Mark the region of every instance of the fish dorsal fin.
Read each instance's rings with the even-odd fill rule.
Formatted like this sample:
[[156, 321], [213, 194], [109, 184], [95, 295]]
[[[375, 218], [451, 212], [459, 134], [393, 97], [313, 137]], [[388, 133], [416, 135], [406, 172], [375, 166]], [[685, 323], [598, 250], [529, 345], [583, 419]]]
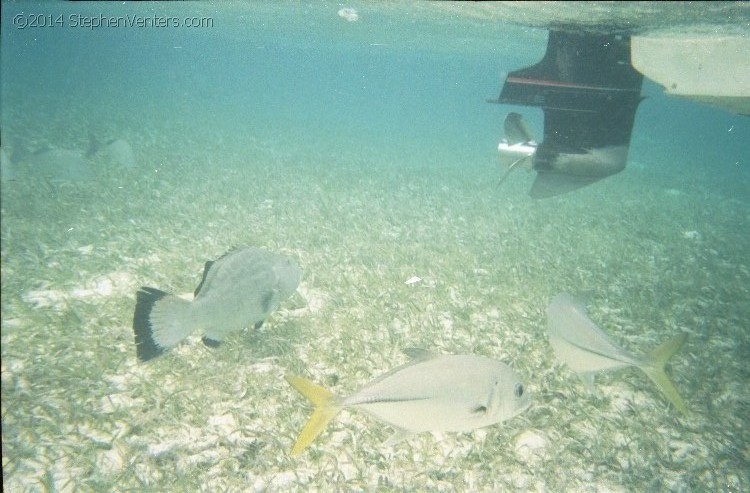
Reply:
[[210, 261], [210, 260], [205, 262], [205, 264], [203, 274], [201, 281], [197, 287], [194, 292], [194, 297], [197, 296], [206, 281], [207, 275], [211, 267], [215, 262], [216, 261]]
[[204, 284], [207, 278], [208, 273], [213, 264], [237, 252], [239, 250], [235, 247], [222, 255], [215, 260], [211, 261], [211, 260], [205, 262], [203, 274], [202, 279], [195, 291], [193, 296], [197, 296]]
[[372, 387], [387, 379], [408, 367], [430, 360], [439, 356], [424, 349], [412, 347], [403, 348], [402, 352], [409, 357], [409, 361], [399, 366], [393, 368], [377, 377], [362, 388], [360, 392]]
[[422, 348], [408, 347], [403, 350], [404, 355], [405, 354], [410, 358], [411, 362], [415, 362], [428, 360], [436, 357], [436, 354]]

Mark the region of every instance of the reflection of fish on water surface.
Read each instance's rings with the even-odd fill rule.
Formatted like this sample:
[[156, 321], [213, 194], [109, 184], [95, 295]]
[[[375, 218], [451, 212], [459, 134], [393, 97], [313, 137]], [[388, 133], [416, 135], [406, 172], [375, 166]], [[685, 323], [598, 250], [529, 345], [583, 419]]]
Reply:
[[322, 432], [329, 421], [345, 408], [358, 408], [393, 427], [396, 431], [387, 443], [393, 444], [413, 434], [430, 431], [467, 431], [504, 421], [520, 413], [530, 405], [530, 399], [515, 371], [505, 364], [485, 357], [473, 355], [435, 355], [419, 350], [408, 350], [413, 360], [381, 376], [350, 396], [340, 398], [302, 377], [286, 376], [289, 383], [315, 405], [313, 415], [301, 432], [290, 454], [298, 455]]
[[133, 324], [138, 359], [145, 361], [154, 358], [176, 345], [197, 329], [204, 330], [203, 342], [208, 346], [215, 347], [230, 334], [252, 325], [258, 328], [279, 303], [293, 294], [299, 284], [301, 271], [295, 263], [283, 256], [256, 248], [243, 248], [226, 254], [217, 260], [206, 262], [202, 281], [196, 289], [193, 301], [189, 301], [154, 288], [144, 287], [138, 292]]
[[682, 333], [664, 343], [649, 353], [639, 357], [633, 355], [616, 344], [589, 319], [582, 305], [568, 294], [562, 293], [553, 298], [547, 310], [549, 340], [558, 359], [575, 371], [589, 388], [593, 388], [594, 377], [597, 372], [631, 366], [640, 368], [657, 386], [678, 411], [686, 413], [687, 409], [677, 390], [665, 372], [664, 368], [668, 360], [680, 349], [687, 339], [687, 334]]

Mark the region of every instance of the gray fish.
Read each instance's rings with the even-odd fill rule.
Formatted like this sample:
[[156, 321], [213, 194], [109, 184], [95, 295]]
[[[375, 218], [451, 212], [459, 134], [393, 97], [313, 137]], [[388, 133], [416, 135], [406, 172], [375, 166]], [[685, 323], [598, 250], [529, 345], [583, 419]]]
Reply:
[[202, 281], [196, 289], [192, 302], [153, 288], [145, 287], [138, 291], [133, 323], [137, 355], [141, 361], [148, 361], [175, 346], [198, 328], [204, 330], [203, 342], [210, 347], [216, 347], [230, 334], [252, 325], [258, 328], [279, 303], [294, 293], [300, 281], [301, 270], [294, 262], [280, 255], [256, 248], [245, 248], [230, 252], [217, 260], [206, 262]]
[[72, 150], [52, 148], [38, 151], [25, 157], [16, 170], [19, 174], [22, 172], [27, 174], [45, 178], [54, 183], [74, 182], [92, 180], [95, 176], [82, 152]]
[[649, 353], [639, 357], [632, 354], [617, 345], [589, 319], [584, 308], [570, 294], [562, 293], [553, 298], [547, 310], [549, 341], [558, 359], [575, 371], [589, 388], [593, 388], [594, 377], [597, 372], [631, 366], [641, 369], [657, 386], [678, 411], [684, 414], [688, 411], [676, 388], [666, 374], [664, 368], [668, 360], [680, 349], [687, 339], [687, 334], [682, 333], [664, 343]]
[[429, 431], [467, 431], [504, 421], [524, 411], [530, 405], [530, 399], [518, 375], [507, 365], [482, 356], [470, 355], [433, 355], [423, 351], [413, 350], [408, 352], [413, 360], [381, 376], [350, 396], [341, 398], [304, 378], [296, 376], [286, 376], [288, 382], [315, 405], [313, 415], [301, 432], [291, 452], [293, 456], [301, 453], [323, 430], [330, 420], [345, 408], [358, 408], [395, 428], [396, 432], [387, 442], [394, 443], [412, 434]]
[[105, 166], [114, 169], [133, 169], [137, 167], [135, 155], [132, 148], [128, 142], [122, 139], [113, 139], [101, 145], [94, 137], [91, 137], [91, 144], [86, 156], [92, 157], [100, 162]]

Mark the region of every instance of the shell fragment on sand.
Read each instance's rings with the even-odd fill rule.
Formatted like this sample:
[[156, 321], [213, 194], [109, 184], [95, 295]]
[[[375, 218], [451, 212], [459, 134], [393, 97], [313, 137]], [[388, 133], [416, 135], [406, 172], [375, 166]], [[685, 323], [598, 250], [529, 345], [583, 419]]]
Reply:
[[413, 286], [417, 284], [423, 280], [420, 277], [414, 276], [405, 281], [404, 284], [406, 284], [408, 286]]

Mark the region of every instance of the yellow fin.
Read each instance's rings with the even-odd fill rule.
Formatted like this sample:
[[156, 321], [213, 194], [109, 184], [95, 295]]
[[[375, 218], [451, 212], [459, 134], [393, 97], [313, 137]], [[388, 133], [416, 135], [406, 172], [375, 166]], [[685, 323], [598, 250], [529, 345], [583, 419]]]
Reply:
[[667, 362], [683, 345], [687, 339], [687, 333], [682, 333], [677, 336], [667, 341], [656, 348], [644, 357], [645, 364], [640, 367], [681, 414], [687, 414], [687, 408], [683, 400], [672, 382], [665, 372], [665, 366]]
[[301, 432], [290, 453], [291, 456], [297, 456], [314, 441], [315, 438], [320, 435], [326, 426], [340, 411], [342, 407], [335, 404], [336, 400], [334, 394], [306, 379], [298, 376], [287, 375], [285, 378], [294, 388], [313, 403], [315, 408], [311, 417]]

